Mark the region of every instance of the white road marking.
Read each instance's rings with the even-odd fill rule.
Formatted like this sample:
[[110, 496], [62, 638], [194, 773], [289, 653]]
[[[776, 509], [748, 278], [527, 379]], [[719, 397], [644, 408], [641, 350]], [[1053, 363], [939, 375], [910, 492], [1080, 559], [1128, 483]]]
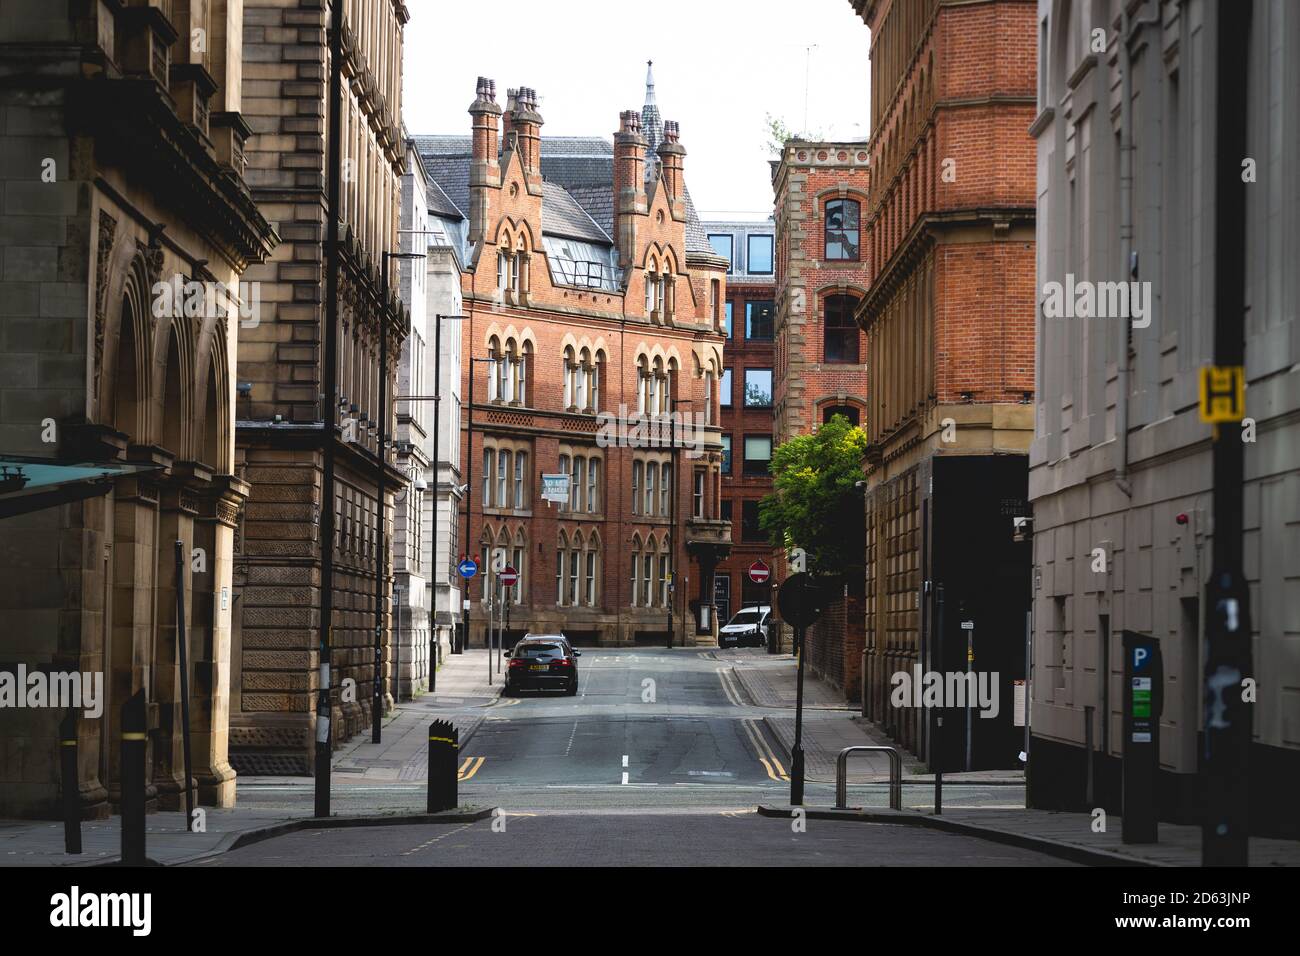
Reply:
[[573, 726], [569, 740], [564, 753], [565, 757], [569, 755], [574, 741], [578, 724], [578, 720], [575, 720]]
[[628, 755], [622, 755], [622, 767], [626, 769], [629, 765], [629, 760]]
[[629, 775], [627, 771], [622, 772], [622, 782], [621, 780], [622, 785], [628, 785], [629, 781]]

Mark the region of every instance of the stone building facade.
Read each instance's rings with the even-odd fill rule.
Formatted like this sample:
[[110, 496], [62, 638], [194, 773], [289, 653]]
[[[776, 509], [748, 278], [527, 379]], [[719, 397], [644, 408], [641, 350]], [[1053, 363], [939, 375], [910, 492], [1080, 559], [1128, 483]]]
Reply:
[[[459, 502], [463, 499], [460, 454], [461, 263], [460, 254], [465, 221], [430, 179], [413, 141], [408, 140], [406, 169], [402, 183], [402, 249], [425, 258], [400, 262], [400, 295], [411, 311], [411, 331], [403, 345], [398, 387], [397, 412], [398, 465], [412, 483], [397, 499], [394, 547], [394, 625], [398, 638], [393, 658], [402, 700], [428, 690], [430, 670], [450, 650], [454, 629], [461, 617], [460, 578], [456, 573]], [[437, 438], [441, 451], [434, 455], [434, 415], [440, 418]], [[441, 382], [441, 402], [432, 401], [438, 376]]]
[[[1036, 7], [1025, 0], [959, 3], [936, 0], [849, 0], [871, 31], [871, 185], [862, 213], [863, 243], [873, 267], [872, 284], [855, 311], [866, 336], [868, 399], [866, 634], [864, 711], [905, 745], [941, 769], [964, 768], [964, 712], [952, 713], [937, 736], [939, 709], [897, 708], [890, 703], [891, 676], [919, 666], [926, 672], [965, 671], [968, 636], [973, 635], [974, 670], [998, 673], [1000, 700], [1013, 700], [1013, 681], [1025, 677], [1029, 566], [1028, 545], [1013, 542], [1012, 518], [1027, 515], [1028, 446], [1032, 437], [1034, 382], [1034, 148], [1028, 130], [1035, 114]], [[1024, 743], [1008, 706], [996, 718], [975, 720], [972, 767], [1014, 767]]]
[[[238, 513], [249, 489], [233, 465], [236, 326], [256, 319], [257, 293], [239, 283], [249, 266], [270, 255], [278, 239], [245, 186], [243, 147], [250, 130], [241, 113], [242, 27], [235, 2], [165, 4], [47, 4], [39, 16], [6, 14], [0, 22], [0, 174], [5, 202], [0, 222], [0, 454], [7, 486], [0, 500], [0, 611], [4, 619], [0, 667], [103, 675], [102, 714], [81, 716], [76, 730], [80, 801], [86, 816], [105, 816], [120, 799], [121, 709], [129, 697], [144, 694], [148, 806], [176, 808], [186, 785], [182, 764], [177, 623], [184, 623], [189, 657], [194, 780], [200, 804], [230, 806], [236, 779], [228, 758], [232, 565]], [[0, 709], [0, 816], [59, 816], [61, 709]], [[9, 494], [11, 476], [45, 473], [22, 493]], [[178, 589], [186, 620], [176, 619]]]
[[[667, 643], [671, 626], [678, 644], [712, 639], [711, 592], [713, 568], [726, 552], [731, 530], [718, 511], [722, 458], [717, 402], [722, 366], [726, 263], [711, 251], [685, 188], [684, 151], [675, 123], [658, 121], [651, 88], [644, 111], [624, 111], [612, 146], [600, 137], [544, 137], [534, 90], [509, 90], [504, 110], [496, 101], [495, 84], [481, 77], [471, 111], [473, 135], [416, 137], [433, 179], [466, 223], [462, 391], [470, 408], [464, 422], [468, 528], [460, 548], [485, 570], [468, 583], [470, 644], [485, 643], [489, 596], [507, 610], [508, 641], [525, 633], [563, 631], [578, 643]], [[696, 450], [677, 452], [676, 533], [672, 525], [672, 458], [667, 421], [676, 401], [679, 413], [698, 412], [700, 425], [687, 433]], [[541, 500], [543, 474], [570, 476], [570, 498], [558, 504]], [[641, 414], [663, 423], [662, 432], [622, 434], [617, 422]], [[514, 565], [520, 577], [503, 606], [496, 562]]]
[[[401, 0], [350, 0], [344, 5], [341, 205], [337, 400], [341, 428], [335, 434], [336, 501], [324, 503], [322, 402], [325, 314], [323, 241], [326, 234], [326, 128], [329, 67], [327, 6], [316, 0], [245, 0], [244, 105], [253, 134], [246, 145], [249, 183], [262, 212], [276, 222], [284, 241], [273, 258], [249, 273], [263, 289], [261, 322], [239, 329], [238, 472], [257, 488], [246, 504], [236, 565], [237, 617], [231, 709], [232, 761], [248, 772], [306, 774], [314, 761], [322, 546], [334, 546], [334, 619], [331, 625], [332, 739], [338, 744], [371, 722], [372, 683], [388, 669], [391, 580], [382, 585], [384, 664], [376, 675], [373, 650], [380, 514], [385, 516], [390, 547], [394, 499], [406, 485], [390, 448], [381, 456], [377, 438], [380, 415], [388, 416], [387, 435], [395, 434], [391, 399], [410, 315], [398, 299], [397, 264], [383, 255], [399, 251], [400, 182], [405, 160], [401, 120], [402, 31], [410, 15]], [[380, 322], [388, 322], [388, 409], [379, 408]], [[335, 508], [335, 542], [320, 542], [320, 508]], [[347, 679], [355, 680], [355, 699], [345, 699], [339, 690]], [[380, 468], [386, 469], [384, 503], [376, 501]]]
[[[1083, 807], [1088, 760], [1086, 728], [1090, 716], [1096, 806], [1120, 810], [1124, 630], [1157, 637], [1163, 658], [1164, 704], [1159, 737], [1161, 818], [1194, 823], [1205, 800], [1197, 788], [1203, 736], [1204, 599], [1214, 531], [1211, 427], [1198, 418], [1198, 370], [1214, 363], [1217, 116], [1222, 109], [1244, 111], [1254, 178], [1246, 183], [1245, 411], [1255, 435], [1232, 423], [1219, 427], [1242, 433], [1245, 453], [1245, 575], [1250, 584], [1254, 677], [1251, 823], [1256, 830], [1297, 837], [1296, 780], [1300, 778], [1300, 657], [1300, 393], [1296, 386], [1300, 355], [1300, 175], [1300, 8], [1283, 0], [1255, 0], [1251, 22], [1247, 101], [1220, 103], [1216, 83], [1220, 11], [1236, 6], [1189, 0], [1182, 2], [1038, 3], [1040, 71], [1035, 135], [1038, 159], [1038, 418], [1030, 456], [1030, 489], [1034, 514], [1034, 645], [1029, 800], [1039, 807]], [[1148, 312], [1138, 320], [1049, 318], [1044, 305], [1048, 284], [1065, 282], [1149, 282]], [[1124, 190], [1121, 149], [1131, 143], [1131, 188]]]
[[773, 341], [775, 226], [769, 221], [706, 221], [703, 226], [716, 253], [728, 260], [724, 324], [726, 343], [719, 399], [723, 448], [721, 515], [732, 524], [732, 553], [715, 571], [713, 584], [718, 616], [722, 622], [744, 606], [772, 604], [772, 580], [759, 586], [750, 580], [747, 569], [758, 559], [774, 570], [779, 556], [758, 524], [758, 502], [771, 491], [770, 461], [773, 444], [773, 383], [776, 372]]
[[[867, 203], [873, 176], [867, 142], [815, 142], [796, 139], [785, 143], [781, 157], [772, 164], [777, 242], [776, 271], [776, 325], [775, 440], [778, 445], [797, 435], [811, 433], [837, 413], [856, 425], [866, 426], [869, 387], [865, 337], [853, 316], [870, 288], [874, 260], [864, 240]], [[862, 596], [864, 585], [860, 568], [847, 568], [837, 597], [822, 620], [807, 630], [810, 667], [855, 702], [860, 696], [863, 631]], [[855, 501], [843, 519], [859, 524], [860, 509]], [[783, 564], [776, 575], [783, 580], [787, 570]]]

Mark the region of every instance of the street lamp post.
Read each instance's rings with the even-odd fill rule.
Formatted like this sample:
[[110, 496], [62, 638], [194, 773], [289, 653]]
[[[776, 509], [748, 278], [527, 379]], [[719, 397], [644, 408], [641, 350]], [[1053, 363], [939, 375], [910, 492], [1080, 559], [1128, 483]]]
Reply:
[[381, 256], [381, 284], [378, 419], [377, 452], [378, 456], [377, 499], [378, 525], [377, 530], [379, 559], [376, 574], [373, 677], [372, 682], [372, 742], [380, 744], [383, 711], [382, 676], [382, 640], [384, 617], [384, 589], [387, 573], [387, 550], [385, 488], [385, 474], [387, 466], [387, 429], [390, 418], [387, 387], [388, 381], [388, 264], [390, 259], [412, 260], [425, 258], [424, 254], [411, 252], [391, 252], [384, 250]]
[[342, 108], [342, 54], [343, 0], [331, 0], [330, 33], [330, 69], [327, 134], [327, 224], [325, 242], [325, 297], [321, 440], [323, 447], [323, 475], [320, 525], [321, 577], [318, 659], [319, 674], [316, 713], [314, 767], [314, 812], [317, 819], [330, 816], [331, 696], [331, 640], [334, 530], [335, 440], [338, 340], [339, 210], [342, 162], [341, 116]]

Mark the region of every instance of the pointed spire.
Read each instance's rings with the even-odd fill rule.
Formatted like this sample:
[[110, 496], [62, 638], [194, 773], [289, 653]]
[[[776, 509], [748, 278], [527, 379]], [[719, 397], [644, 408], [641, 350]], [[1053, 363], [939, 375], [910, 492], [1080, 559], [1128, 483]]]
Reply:
[[[649, 156], [653, 156], [663, 138], [662, 118], [656, 102], [652, 60], [647, 60], [646, 96], [641, 115], [642, 132], [648, 143]], [[651, 175], [654, 168], [654, 163], [647, 163], [647, 177]]]

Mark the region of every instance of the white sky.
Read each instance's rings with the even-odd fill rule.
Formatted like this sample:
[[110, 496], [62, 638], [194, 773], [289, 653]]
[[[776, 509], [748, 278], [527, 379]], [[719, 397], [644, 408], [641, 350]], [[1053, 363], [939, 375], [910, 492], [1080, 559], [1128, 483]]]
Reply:
[[702, 219], [766, 218], [772, 204], [765, 117], [770, 112], [797, 133], [805, 129], [805, 67], [808, 63], [807, 129], [831, 138], [862, 139], [869, 135], [869, 31], [844, 0], [407, 0], [412, 17], [405, 30], [403, 111], [407, 132], [470, 134], [469, 107], [479, 74], [494, 79], [502, 107], [507, 87], [531, 86], [542, 100], [543, 135], [597, 135], [611, 141], [620, 111], [643, 106], [646, 59], [653, 59], [658, 103], [663, 118], [681, 123], [687, 181]]

